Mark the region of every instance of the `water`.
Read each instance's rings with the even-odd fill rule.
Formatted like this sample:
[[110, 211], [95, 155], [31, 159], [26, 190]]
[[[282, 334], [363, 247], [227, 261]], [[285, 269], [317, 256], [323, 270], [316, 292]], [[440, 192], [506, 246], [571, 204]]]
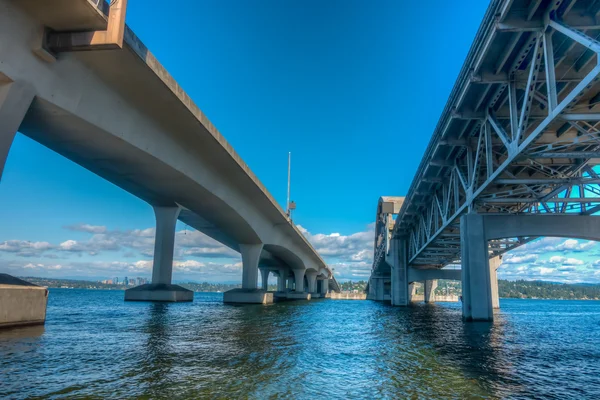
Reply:
[[13, 398], [133, 397], [152, 398], [274, 398], [311, 399], [325, 397], [345, 399], [358, 398], [600, 398], [600, 302], [580, 301], [502, 300], [495, 324], [462, 322], [459, 304], [449, 303], [398, 308], [370, 301], [327, 300], [240, 307], [222, 304], [221, 294], [196, 294], [194, 303], [172, 304], [124, 303], [122, 291], [52, 289], [50, 293], [46, 326], [0, 331], [0, 397]]

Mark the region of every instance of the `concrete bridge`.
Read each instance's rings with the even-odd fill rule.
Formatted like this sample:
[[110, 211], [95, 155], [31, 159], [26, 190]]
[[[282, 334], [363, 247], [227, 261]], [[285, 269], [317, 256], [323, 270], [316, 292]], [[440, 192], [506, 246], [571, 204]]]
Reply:
[[[378, 206], [375, 255], [368, 297], [380, 300], [390, 299], [393, 305], [406, 306], [411, 300], [411, 282], [425, 282], [425, 301], [429, 301], [437, 279], [461, 279], [463, 290], [463, 317], [468, 320], [493, 320], [493, 308], [498, 307], [496, 273], [502, 254], [540, 236], [552, 236], [600, 240], [600, 218], [594, 215], [600, 211], [600, 177], [594, 168], [600, 161], [600, 41], [600, 2], [579, 0], [534, 1], [516, 0], [492, 0], [406, 197], [400, 198], [381, 198]], [[461, 265], [460, 269], [447, 269], [447, 265]]]
[[[155, 209], [156, 233], [152, 283], [128, 290], [125, 295], [126, 300], [190, 301], [193, 293], [171, 283], [175, 227], [177, 219], [184, 222], [240, 253], [243, 261], [242, 288], [224, 294], [225, 302], [264, 303], [273, 301], [274, 294], [267, 292], [266, 282], [271, 271], [278, 276], [278, 297], [301, 298], [319, 297], [331, 290], [340, 290], [331, 270], [225, 139], [130, 29], [125, 24], [127, 0], [113, 0], [110, 4], [96, 0], [0, 0], [0, 179], [14, 135], [19, 131], [145, 201]], [[259, 270], [263, 278], [263, 288], [257, 288]]]

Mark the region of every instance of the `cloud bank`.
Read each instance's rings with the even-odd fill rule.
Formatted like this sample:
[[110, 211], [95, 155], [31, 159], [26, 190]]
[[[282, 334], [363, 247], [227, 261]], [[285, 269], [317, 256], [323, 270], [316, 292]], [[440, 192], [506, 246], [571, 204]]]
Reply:
[[[115, 276], [151, 276], [155, 228], [125, 230], [111, 230], [106, 227], [87, 224], [78, 224], [64, 227], [67, 232], [77, 233], [78, 239], [69, 239], [58, 242], [44, 241], [7, 240], [0, 243], [0, 270], [11, 274], [62, 277], [88, 277], [109, 278]], [[542, 238], [526, 244], [504, 255], [502, 264], [498, 271], [499, 277], [505, 279], [541, 279], [562, 282], [600, 282], [600, 254], [594, 241], [554, 238]], [[239, 254], [198, 231], [186, 229], [176, 232], [174, 279], [181, 279], [236, 282], [241, 281], [241, 260]], [[339, 280], [367, 280], [370, 274], [373, 256], [374, 224], [368, 224], [364, 230], [347, 235], [336, 233], [313, 233], [298, 225], [300, 230], [331, 267]]]

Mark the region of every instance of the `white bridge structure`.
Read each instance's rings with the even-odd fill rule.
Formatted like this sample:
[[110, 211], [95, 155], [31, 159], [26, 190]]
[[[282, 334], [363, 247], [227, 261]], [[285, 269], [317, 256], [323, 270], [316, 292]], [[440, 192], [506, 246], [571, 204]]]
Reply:
[[[600, 218], [593, 215], [600, 211], [600, 176], [594, 168], [600, 161], [600, 0], [492, 0], [456, 83], [405, 198], [381, 198], [378, 206], [375, 255], [369, 287], [369, 298], [391, 301], [393, 305], [408, 305], [412, 293], [411, 282], [425, 281], [425, 301], [429, 300], [437, 279], [461, 279], [463, 290], [463, 317], [468, 320], [493, 320], [493, 307], [498, 307], [496, 270], [502, 253], [541, 236], [569, 237], [600, 240]], [[461, 269], [447, 269], [447, 265], [460, 265]]]
[[[172, 283], [175, 224], [180, 220], [240, 253], [242, 258], [242, 288], [224, 294], [225, 302], [250, 303], [267, 303], [276, 298], [312, 298], [325, 296], [329, 290], [339, 291], [339, 287], [328, 266], [226, 140], [124, 22], [128, 0], [112, 0], [109, 4], [102, 0], [0, 0], [0, 178], [14, 137], [18, 131], [104, 178], [150, 204], [156, 212], [156, 234], [152, 283], [128, 290], [125, 295], [126, 300], [191, 301], [193, 293]], [[270, 272], [278, 276], [278, 292], [268, 292], [267, 282]], [[258, 287], [259, 270], [262, 274], [263, 287]]]

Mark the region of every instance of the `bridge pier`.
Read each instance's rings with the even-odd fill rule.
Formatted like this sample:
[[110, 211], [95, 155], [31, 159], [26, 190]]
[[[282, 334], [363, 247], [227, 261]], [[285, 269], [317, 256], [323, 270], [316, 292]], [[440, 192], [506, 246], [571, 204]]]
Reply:
[[413, 301], [413, 299], [416, 294], [416, 287], [415, 282], [413, 282], [409, 284], [407, 289], [408, 297], [408, 301], [409, 303]]
[[385, 280], [384, 282], [385, 277], [381, 276], [371, 276], [369, 283], [369, 292], [367, 295], [367, 299], [371, 300], [380, 301], [385, 301]]
[[277, 280], [277, 291], [280, 292], [286, 292], [286, 283], [288, 279], [288, 273], [287, 269], [283, 268], [279, 269], [279, 272]]
[[484, 321], [493, 321], [492, 295], [488, 247], [488, 240], [486, 236], [483, 216], [472, 213], [463, 215], [460, 220], [461, 242], [462, 278], [463, 317], [465, 320]]
[[1, 182], [3, 172], [10, 148], [17, 132], [34, 98], [34, 89], [29, 85], [21, 82], [1, 83], [3, 75], [0, 72], [0, 180]]
[[309, 300], [311, 297], [310, 293], [305, 293], [304, 283], [306, 271], [305, 269], [293, 269], [295, 287], [294, 291], [288, 293], [287, 298], [297, 300]]
[[[223, 302], [228, 303], [255, 304], [264, 304], [273, 302], [273, 293], [270, 293], [263, 289], [258, 289], [258, 275], [260, 258], [263, 250], [263, 244], [239, 244], [242, 260], [242, 288], [230, 290], [224, 293]], [[268, 277], [268, 269], [267, 271], [267, 279]]]
[[438, 285], [438, 280], [436, 279], [432, 279], [434, 280], [426, 280], [423, 282], [424, 288], [424, 302], [427, 303], [433, 303], [435, 300], [435, 296], [434, 292]]
[[156, 222], [153, 269], [152, 274], [152, 283], [138, 286], [125, 291], [125, 301], [151, 301], [174, 302], [193, 301], [193, 291], [184, 288], [178, 285], [171, 284], [172, 280], [173, 258], [174, 249], [175, 231], [176, 223], [181, 209], [178, 205], [177, 207], [154, 207]]
[[319, 280], [320, 284], [319, 290], [321, 297], [325, 298], [328, 292], [329, 280], [327, 277], [323, 277], [323, 278]]
[[318, 297], [320, 297], [320, 293], [317, 293], [317, 277], [318, 273], [315, 271], [310, 270], [305, 273], [307, 278], [308, 285], [307, 292], [311, 294], [311, 298]]
[[267, 291], [268, 291], [268, 280], [270, 272], [270, 270], [266, 268], [262, 268], [261, 270], [260, 268], [261, 276], [261, 280], [262, 290]]
[[493, 309], [500, 309], [499, 300], [498, 281], [497, 274], [497, 270], [501, 264], [501, 256], [497, 256], [489, 260], [490, 272], [490, 278], [492, 301], [492, 305]]
[[391, 304], [394, 306], [407, 306], [409, 302], [408, 272], [407, 263], [407, 255], [406, 250], [407, 242], [404, 238], [400, 237], [392, 240], [390, 249], [391, 259], [389, 263], [391, 267]]

